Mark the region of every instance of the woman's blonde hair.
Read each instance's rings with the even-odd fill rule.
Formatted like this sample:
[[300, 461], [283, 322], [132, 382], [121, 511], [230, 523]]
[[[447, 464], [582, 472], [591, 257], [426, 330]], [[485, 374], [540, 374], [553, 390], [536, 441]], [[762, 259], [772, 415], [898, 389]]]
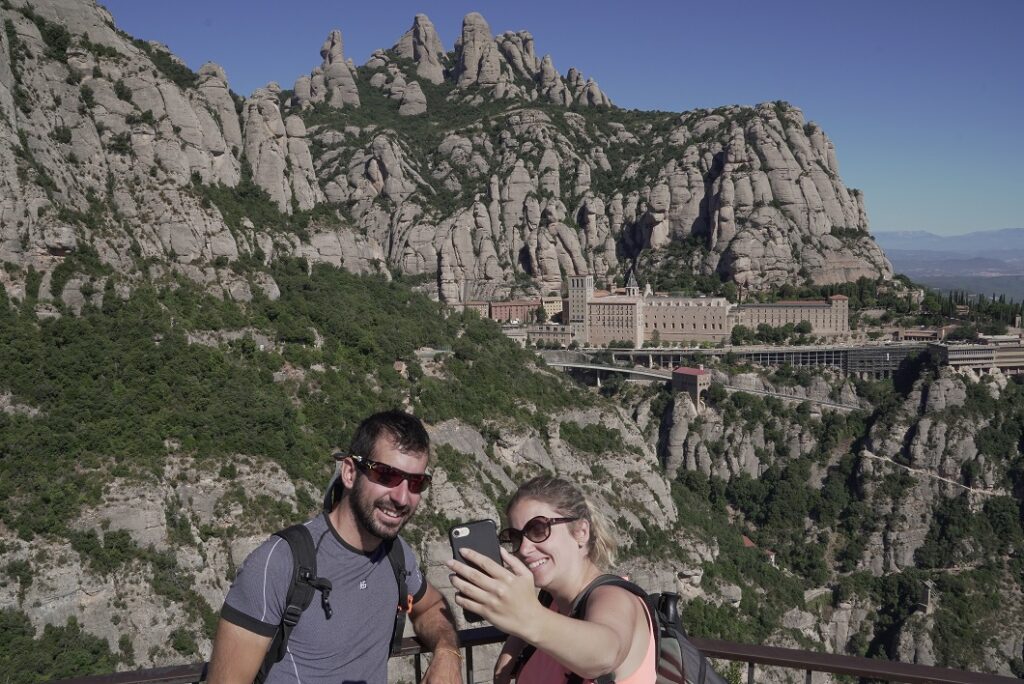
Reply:
[[570, 482], [564, 479], [548, 475], [541, 475], [531, 479], [521, 485], [506, 506], [506, 516], [519, 501], [526, 500], [533, 500], [548, 504], [557, 510], [561, 516], [572, 517], [588, 521], [590, 528], [590, 535], [588, 543], [588, 558], [601, 569], [607, 569], [613, 566], [615, 562], [617, 542], [611, 533], [610, 527], [605, 517], [592, 506], [580, 490]]

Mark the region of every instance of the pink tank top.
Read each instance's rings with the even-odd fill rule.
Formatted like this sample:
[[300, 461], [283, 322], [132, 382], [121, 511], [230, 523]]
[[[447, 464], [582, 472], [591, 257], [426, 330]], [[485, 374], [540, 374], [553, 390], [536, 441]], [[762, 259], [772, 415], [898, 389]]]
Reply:
[[[517, 684], [564, 684], [569, 673], [565, 667], [547, 653], [538, 648], [523, 667], [516, 680]], [[655, 684], [657, 676], [657, 670], [655, 646], [655, 640], [651, 634], [643, 661], [634, 672], [617, 681], [617, 684]], [[649, 625], [651, 620], [645, 603], [638, 598], [643, 606]], [[591, 684], [594, 680], [586, 679], [583, 684]]]

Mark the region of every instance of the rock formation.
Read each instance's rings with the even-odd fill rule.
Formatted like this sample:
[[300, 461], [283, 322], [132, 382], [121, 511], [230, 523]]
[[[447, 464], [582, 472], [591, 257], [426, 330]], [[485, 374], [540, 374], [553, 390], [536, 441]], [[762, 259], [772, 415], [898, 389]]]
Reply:
[[290, 115], [283, 121], [278, 104], [281, 89], [274, 83], [255, 91], [249, 100], [243, 113], [244, 124], [245, 156], [252, 168], [254, 182], [266, 191], [281, 212], [291, 213], [293, 203], [298, 210], [308, 210], [325, 199], [317, 181], [307, 141], [305, 125], [297, 115]]
[[473, 85], [492, 86], [497, 84], [501, 75], [502, 61], [489, 26], [483, 16], [473, 11], [464, 18], [461, 35], [455, 44], [456, 60], [455, 72], [458, 87], [463, 88]]
[[[377, 51], [359, 71], [346, 60], [340, 31], [332, 31], [321, 48], [322, 64], [298, 79], [287, 103], [275, 84], [259, 89], [244, 101], [231, 93], [223, 69], [208, 63], [195, 75], [172, 79], [149, 61], [160, 45], [133, 43], [111, 30], [103, 12], [56, 1], [41, 4], [40, 15], [91, 41], [72, 40], [63, 61], [50, 59], [39, 27], [18, 9], [4, 10], [15, 31], [0, 37], [12, 58], [0, 68], [7, 95], [0, 98], [10, 143], [0, 153], [6, 194], [0, 217], [0, 256], [10, 263], [49, 272], [66, 252], [47, 235], [68, 234], [92, 243], [116, 272], [133, 268], [132, 248], [145, 256], [166, 255], [208, 284], [205, 261], [259, 252], [281, 256], [300, 253], [338, 263], [364, 264], [368, 254], [385, 254], [392, 268], [434, 269], [444, 300], [473, 292], [505, 296], [526, 275], [537, 290], [558, 290], [564, 273], [621, 274], [638, 257], [642, 268], [656, 268], [679, 240], [697, 240], [702, 246], [688, 267], [732, 281], [751, 292], [788, 283], [826, 283], [891, 276], [890, 265], [870, 237], [861, 194], [842, 185], [833, 144], [797, 109], [780, 102], [671, 115], [657, 114], [622, 121], [604, 93], [574, 68], [561, 77], [549, 56], [541, 57], [529, 31], [506, 32], [495, 38], [482, 15], [466, 15], [451, 66], [430, 19], [420, 14], [391, 51]], [[209, 187], [233, 188], [251, 180], [283, 214], [318, 210], [322, 221], [338, 215], [332, 226], [319, 226], [297, 241], [195, 197]], [[378, 88], [399, 118], [348, 124], [344, 112], [360, 105], [359, 88]], [[92, 205], [132, 226], [131, 231], [107, 233], [42, 208], [60, 205], [80, 214]], [[353, 254], [334, 255], [307, 241], [312, 234], [333, 233], [332, 245], [363, 245]], [[474, 249], [452, 249], [451, 225], [466, 226]], [[24, 277], [5, 273], [0, 277], [14, 293], [24, 289]], [[416, 119], [428, 119], [439, 135], [434, 140], [421, 136]], [[568, 106], [606, 111], [596, 119], [563, 109]], [[472, 107], [486, 105], [479, 120], [465, 117]], [[323, 123], [327, 113], [316, 105], [338, 112], [332, 124]], [[444, 285], [451, 276], [477, 279]], [[479, 217], [464, 225], [466, 211]]]
[[400, 57], [413, 60], [417, 66], [416, 72], [418, 76], [434, 84], [440, 84], [444, 82], [444, 73], [446, 61], [446, 52], [430, 19], [425, 14], [417, 14], [414, 19], [413, 26], [403, 35], [392, 49]]
[[331, 31], [320, 49], [320, 54], [323, 60], [322, 64], [313, 70], [309, 76], [301, 76], [294, 85], [294, 100], [300, 107], [305, 108], [313, 104], [324, 102], [337, 109], [360, 106], [360, 100], [357, 86], [355, 68], [344, 58], [342, 34], [336, 29]]

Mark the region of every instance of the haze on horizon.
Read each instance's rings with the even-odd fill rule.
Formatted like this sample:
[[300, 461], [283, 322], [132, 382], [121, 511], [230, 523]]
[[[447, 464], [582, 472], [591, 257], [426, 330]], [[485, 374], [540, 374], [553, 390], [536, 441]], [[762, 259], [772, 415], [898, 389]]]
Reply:
[[626, 4], [596, 5], [579, 1], [443, 2], [336, 3], [329, 0], [297, 0], [286, 5], [270, 0], [156, 3], [127, 0], [102, 0], [120, 28], [139, 38], [163, 42], [194, 69], [211, 60], [225, 67], [232, 88], [244, 96], [273, 80], [286, 89], [320, 62], [319, 47], [332, 27], [342, 30], [346, 56], [363, 65], [373, 49], [390, 48], [411, 24], [416, 12], [429, 15], [448, 50], [452, 49], [466, 12], [479, 11], [494, 32], [530, 30], [539, 56], [549, 52], [561, 74], [573, 66], [596, 81], [619, 107], [676, 111], [783, 99], [802, 109], [806, 118], [819, 124], [835, 144], [844, 184], [863, 190], [873, 232], [922, 230], [945, 235], [1022, 226], [1016, 199], [1024, 187], [1024, 137], [1018, 120], [1024, 108], [1024, 43], [1017, 34], [1024, 23], [1024, 1], [982, 0], [970, 6], [948, 0], [923, 3], [872, 1], [842, 5], [796, 0], [768, 5], [749, 0], [726, 3], [704, 3], [643, 0]]

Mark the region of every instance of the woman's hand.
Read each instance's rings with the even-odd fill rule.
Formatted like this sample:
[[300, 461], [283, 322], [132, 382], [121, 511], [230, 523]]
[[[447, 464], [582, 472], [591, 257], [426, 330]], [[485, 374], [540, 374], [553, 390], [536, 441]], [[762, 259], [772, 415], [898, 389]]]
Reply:
[[532, 574], [520, 560], [502, 548], [501, 555], [507, 568], [470, 549], [460, 551], [466, 560], [473, 563], [477, 567], [455, 560], [448, 561], [447, 565], [453, 572], [451, 584], [458, 591], [454, 602], [464, 609], [476, 613], [507, 633], [531, 641], [525, 632], [536, 623], [537, 617], [547, 612], [537, 599]]

